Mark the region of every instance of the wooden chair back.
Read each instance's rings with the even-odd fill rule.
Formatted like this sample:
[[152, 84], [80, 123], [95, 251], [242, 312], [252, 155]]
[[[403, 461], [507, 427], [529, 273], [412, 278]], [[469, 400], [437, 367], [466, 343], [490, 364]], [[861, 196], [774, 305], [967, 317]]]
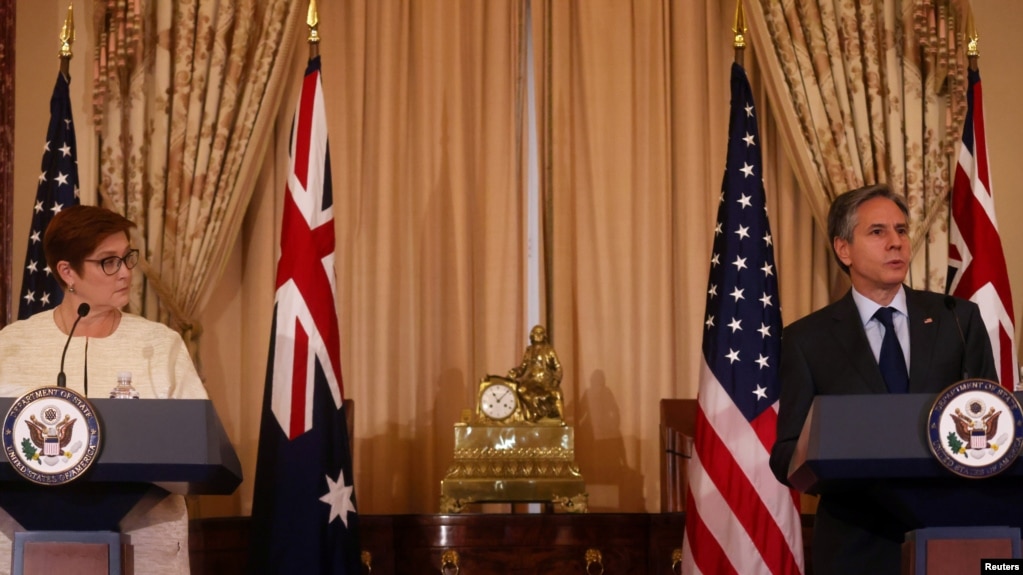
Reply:
[[660, 399], [661, 497], [661, 512], [685, 512], [686, 495], [688, 484], [688, 462], [692, 455], [697, 407], [697, 399]]

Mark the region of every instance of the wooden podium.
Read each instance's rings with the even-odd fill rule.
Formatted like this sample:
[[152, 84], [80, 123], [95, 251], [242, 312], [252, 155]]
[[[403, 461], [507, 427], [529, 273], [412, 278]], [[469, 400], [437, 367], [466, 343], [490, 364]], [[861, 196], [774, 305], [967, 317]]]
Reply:
[[[944, 468], [931, 454], [926, 435], [928, 415], [936, 397], [930, 394], [871, 395], [818, 396], [814, 401], [801, 434], [790, 468], [789, 481], [796, 489], [807, 493], [858, 490], [870, 493], [875, 504], [879, 503], [911, 533], [903, 547], [904, 573], [921, 573], [917, 566], [928, 564], [922, 553], [943, 553], [943, 547], [954, 548], [954, 555], [976, 568], [981, 558], [1020, 558], [1020, 528], [1023, 522], [1023, 463], [1016, 461], [999, 475], [982, 479], [971, 479], [958, 476]], [[926, 573], [963, 573], [946, 564], [947, 572], [938, 564]], [[927, 545], [918, 544], [926, 538]]]
[[[133, 572], [130, 547], [118, 531], [118, 523], [154, 486], [178, 494], [231, 494], [242, 481], [241, 465], [210, 400], [92, 399], [101, 426], [102, 444], [98, 458], [84, 476], [71, 483], [59, 486], [43, 486], [32, 483], [15, 472], [5, 457], [0, 462], [0, 506], [28, 531], [16, 534], [12, 574], [59, 573], [129, 575]], [[7, 413], [14, 398], [0, 398], [0, 412]]]

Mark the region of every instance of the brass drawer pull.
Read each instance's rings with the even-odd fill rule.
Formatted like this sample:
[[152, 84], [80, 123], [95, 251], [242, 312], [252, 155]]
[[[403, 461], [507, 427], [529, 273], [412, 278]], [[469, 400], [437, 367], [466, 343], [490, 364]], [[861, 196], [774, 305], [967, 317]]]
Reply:
[[360, 555], [361, 559], [361, 563], [366, 569], [366, 573], [372, 573], [372, 556], [369, 551], [363, 550]]
[[453, 575], [458, 575], [460, 571], [459, 562], [459, 556], [457, 552], [453, 550], [446, 550], [441, 557], [441, 573], [444, 575], [448, 575], [449, 570], [453, 570]]
[[672, 550], [671, 561], [671, 573], [674, 574], [681, 575], [682, 571], [682, 552], [681, 548], [676, 548]]
[[603, 575], [604, 571], [602, 560], [602, 555], [600, 551], [596, 549], [590, 548], [585, 551], [586, 568], [585, 571], [587, 575]]

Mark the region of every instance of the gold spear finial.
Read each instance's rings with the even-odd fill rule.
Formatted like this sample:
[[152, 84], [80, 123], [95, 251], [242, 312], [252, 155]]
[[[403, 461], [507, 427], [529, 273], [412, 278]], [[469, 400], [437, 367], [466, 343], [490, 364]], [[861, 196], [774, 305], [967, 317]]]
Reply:
[[740, 49], [745, 47], [745, 34], [747, 30], [745, 22], [742, 0], [737, 0], [736, 7], [735, 24], [733, 28], [734, 36], [734, 48]]
[[69, 1], [66, 17], [60, 35], [61, 45], [59, 57], [69, 59], [73, 57], [71, 46], [75, 39], [75, 35], [72, 3]]
[[966, 24], [967, 54], [968, 57], [975, 57], [979, 56], [978, 45], [979, 40], [971, 8], [967, 5]]
[[743, 9], [742, 0], [736, 0], [736, 6], [735, 23], [733, 28], [734, 38], [733, 44], [735, 51], [734, 61], [741, 66], [743, 63], [743, 57], [745, 45], [745, 34], [747, 30]]
[[318, 26], [318, 15], [315, 0], [310, 0], [307, 15], [307, 25], [309, 28], [309, 35], [306, 40], [309, 46], [309, 60], [318, 56], [318, 47], [320, 40], [317, 28]]
[[315, 0], [310, 0], [309, 3], [307, 17], [307, 25], [309, 28], [309, 35], [307, 41], [309, 48], [309, 59], [311, 60], [319, 55], [318, 50], [320, 39], [317, 28], [318, 26], [318, 15]]
[[311, 44], [316, 44], [320, 41], [317, 28], [318, 26], [318, 17], [315, 0], [310, 0], [308, 9], [307, 20], [307, 25], [310, 29], [307, 41]]

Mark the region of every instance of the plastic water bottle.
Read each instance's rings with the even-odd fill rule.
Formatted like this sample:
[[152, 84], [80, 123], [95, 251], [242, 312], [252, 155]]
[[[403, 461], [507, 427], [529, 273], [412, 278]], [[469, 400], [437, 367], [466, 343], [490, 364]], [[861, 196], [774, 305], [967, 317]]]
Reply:
[[132, 376], [131, 372], [125, 371], [120, 371], [117, 376], [117, 385], [110, 393], [110, 398], [115, 399], [138, 399], [139, 395], [137, 391], [132, 385]]

